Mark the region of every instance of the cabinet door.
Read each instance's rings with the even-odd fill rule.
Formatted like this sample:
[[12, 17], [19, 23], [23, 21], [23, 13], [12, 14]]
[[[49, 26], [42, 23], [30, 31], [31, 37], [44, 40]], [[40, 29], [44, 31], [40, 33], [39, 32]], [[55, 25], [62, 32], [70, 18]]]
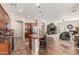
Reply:
[[3, 11], [0, 5], [0, 29], [3, 29], [5, 26], [3, 16]]
[[8, 23], [9, 24], [10, 23], [10, 19], [8, 15], [6, 14], [4, 14], [4, 18], [5, 24]]
[[3, 18], [3, 11], [0, 5], [0, 20], [4, 19]]
[[6, 42], [8, 43], [0, 43], [0, 55], [8, 55], [10, 52], [10, 43]]
[[4, 13], [4, 20], [5, 24], [8, 23], [8, 18], [7, 14]]

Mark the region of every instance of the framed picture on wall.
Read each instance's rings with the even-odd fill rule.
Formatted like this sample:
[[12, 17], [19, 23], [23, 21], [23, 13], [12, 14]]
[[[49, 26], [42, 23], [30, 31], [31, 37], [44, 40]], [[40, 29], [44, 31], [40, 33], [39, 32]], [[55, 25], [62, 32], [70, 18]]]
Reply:
[[68, 30], [69, 29], [72, 29], [74, 27], [72, 26], [74, 25], [71, 24], [67, 25]]

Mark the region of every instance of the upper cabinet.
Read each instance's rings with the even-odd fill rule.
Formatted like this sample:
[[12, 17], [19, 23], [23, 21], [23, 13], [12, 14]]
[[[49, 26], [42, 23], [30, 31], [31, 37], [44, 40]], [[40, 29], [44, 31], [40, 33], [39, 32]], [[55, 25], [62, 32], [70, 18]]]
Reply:
[[5, 13], [4, 16], [3, 20], [4, 18], [5, 23], [10, 23], [10, 19], [8, 15]]
[[3, 19], [3, 11], [1, 7], [0, 8], [0, 20]]
[[6, 28], [6, 24], [9, 24], [10, 23], [10, 19], [8, 15], [5, 11], [1, 5], [0, 6], [0, 29], [5, 29]]
[[3, 13], [4, 13], [2, 8], [0, 4], [0, 29], [6, 28], [5, 27], [4, 20], [3, 17], [4, 19]]

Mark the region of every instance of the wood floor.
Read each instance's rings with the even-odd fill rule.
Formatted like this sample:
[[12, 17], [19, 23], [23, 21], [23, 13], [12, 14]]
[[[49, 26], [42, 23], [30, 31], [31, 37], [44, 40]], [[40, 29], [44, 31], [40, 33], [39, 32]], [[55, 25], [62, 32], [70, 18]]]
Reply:
[[16, 39], [14, 40], [16, 40], [14, 49], [11, 54], [12, 55], [32, 55], [31, 50], [29, 47], [28, 39], [22, 40], [24, 39], [18, 38]]
[[[61, 42], [56, 41], [52, 38], [51, 37], [47, 37], [46, 41], [47, 39], [47, 48], [43, 48], [45, 49], [41, 48], [39, 50], [39, 55], [78, 55], [79, 53], [79, 48], [76, 48], [68, 45], [64, 43], [59, 43]], [[12, 53], [11, 55], [34, 55], [31, 53], [31, 49], [29, 47], [28, 41], [26, 40], [23, 41], [22, 39], [16, 39], [16, 43], [15, 41], [16, 45], [15, 43], [15, 49]]]
[[39, 55], [78, 55], [79, 53], [79, 48], [71, 47], [71, 46], [64, 43], [62, 43], [54, 41], [54, 39], [50, 37], [47, 37], [47, 48], [40, 48], [39, 53]]

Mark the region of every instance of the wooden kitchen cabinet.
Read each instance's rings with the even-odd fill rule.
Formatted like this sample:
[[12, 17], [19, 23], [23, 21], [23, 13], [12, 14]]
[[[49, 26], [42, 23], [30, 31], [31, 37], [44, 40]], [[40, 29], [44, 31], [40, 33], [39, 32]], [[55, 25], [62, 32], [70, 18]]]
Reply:
[[3, 19], [3, 11], [1, 5], [0, 6], [0, 20]]
[[[0, 5], [0, 29], [2, 33], [3, 33], [4, 29], [9, 29], [7, 28], [7, 24], [10, 24], [10, 18], [9, 18], [9, 15], [5, 11], [2, 6]], [[0, 41], [0, 55], [7, 55], [11, 53], [11, 42], [8, 41], [7, 42], [2, 42]], [[3, 36], [3, 34], [0, 34], [1, 36]], [[7, 39], [4, 38], [5, 40], [4, 41], [7, 40]], [[5, 31], [4, 34], [6, 34]], [[1, 39], [1, 37], [0, 38]], [[5, 35], [4, 35], [5, 36]]]
[[29, 40], [29, 44], [30, 48], [32, 48], [31, 45], [32, 42], [31, 37], [28, 36], [32, 34], [32, 28], [31, 23], [26, 23], [25, 26], [25, 38], [28, 38]]
[[26, 23], [25, 26], [25, 38], [28, 38], [31, 33], [32, 35], [32, 28], [31, 23]]
[[2, 7], [0, 5], [0, 27], [2, 30], [5, 26], [3, 16], [4, 18], [3, 13], [4, 13]]
[[6, 42], [0, 42], [0, 55], [9, 55], [10, 53], [10, 43], [9, 42], [5, 43]]
[[10, 23], [10, 19], [8, 15], [5, 13], [4, 14], [4, 20], [5, 24], [8, 23]]
[[4, 29], [5, 27], [4, 20], [0, 20], [0, 29]]
[[8, 15], [5, 11], [1, 5], [0, 6], [0, 29], [5, 29], [6, 27], [6, 23], [9, 24], [10, 23], [10, 19]]

